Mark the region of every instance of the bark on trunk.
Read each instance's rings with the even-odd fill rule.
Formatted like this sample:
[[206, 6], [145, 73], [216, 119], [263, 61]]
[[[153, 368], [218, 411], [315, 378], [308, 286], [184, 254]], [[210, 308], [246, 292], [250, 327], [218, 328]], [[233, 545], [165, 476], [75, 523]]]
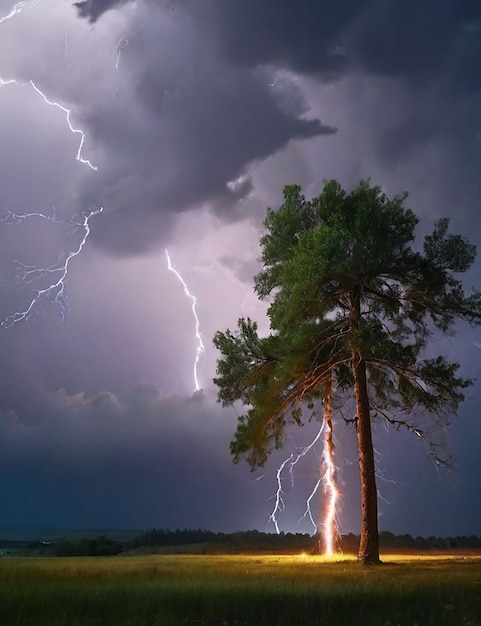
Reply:
[[[375, 473], [375, 465], [370, 416], [370, 406], [367, 388], [366, 363], [361, 353], [354, 351], [352, 357], [352, 361], [357, 417], [357, 434], [361, 491], [361, 532], [358, 558], [367, 564], [380, 564], [379, 551], [378, 517], [377, 504], [377, 491]], [[354, 292], [352, 301], [351, 316], [352, 330], [358, 329], [361, 317], [360, 302], [360, 290]]]
[[361, 490], [361, 532], [358, 558], [367, 563], [379, 563], [378, 513], [377, 508], [377, 491], [375, 475], [375, 466], [369, 407], [369, 401], [367, 393], [366, 366], [364, 359], [357, 354], [353, 360], [353, 366], [357, 412], [357, 433]]

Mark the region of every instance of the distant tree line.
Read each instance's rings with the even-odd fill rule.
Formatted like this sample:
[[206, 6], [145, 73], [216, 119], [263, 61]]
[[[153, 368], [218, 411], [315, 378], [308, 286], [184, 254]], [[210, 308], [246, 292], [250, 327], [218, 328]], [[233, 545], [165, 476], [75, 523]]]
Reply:
[[53, 551], [56, 556], [111, 556], [116, 555], [124, 551], [125, 547], [121, 542], [115, 541], [110, 539], [105, 536], [98, 536], [91, 538], [87, 537], [73, 540], [64, 540], [54, 545]]
[[244, 551], [261, 551], [307, 549], [313, 544], [313, 538], [308, 534], [296, 533], [284, 533], [276, 534], [261, 532], [256, 530], [240, 531], [233, 533], [216, 533], [206, 530], [191, 530], [149, 529], [134, 539], [129, 543], [132, 548], [144, 546], [158, 547], [169, 546], [187, 546], [193, 544], [205, 544], [206, 550], [219, 551], [224, 548], [227, 552]]
[[[300, 552], [315, 552], [318, 541], [317, 537], [300, 533], [287, 533], [273, 534], [253, 530], [230, 533], [217, 533], [203, 529], [153, 529], [146, 530], [129, 541], [123, 542], [112, 540], [105, 536], [90, 537], [56, 542], [52, 545], [52, 553], [57, 556], [113, 556], [127, 551], [145, 547], [150, 548], [202, 546], [202, 553], [236, 553], [283, 552], [287, 553]], [[481, 537], [473, 535], [442, 538], [433, 536], [425, 537], [413, 537], [409, 534], [396, 535], [388, 531], [382, 531], [379, 536], [381, 548], [385, 550], [391, 549], [424, 551], [429, 550], [444, 551], [470, 549], [481, 549]], [[359, 542], [359, 535], [349, 534], [340, 536], [338, 543], [339, 552], [355, 553]], [[32, 543], [31, 548], [37, 547]]]
[[157, 547], [185, 545], [203, 543], [215, 540], [217, 533], [203, 529], [157, 529], [153, 528], [145, 531], [129, 542], [130, 547], [134, 548], [138, 547], [147, 546]]
[[481, 537], [473, 535], [469, 536], [460, 536], [443, 538], [432, 536], [426, 538], [419, 536], [414, 538], [408, 534], [395, 536], [392, 532], [384, 531], [380, 533], [380, 545], [384, 548], [411, 548], [420, 550], [433, 549], [439, 550], [460, 549], [472, 549], [481, 548]]

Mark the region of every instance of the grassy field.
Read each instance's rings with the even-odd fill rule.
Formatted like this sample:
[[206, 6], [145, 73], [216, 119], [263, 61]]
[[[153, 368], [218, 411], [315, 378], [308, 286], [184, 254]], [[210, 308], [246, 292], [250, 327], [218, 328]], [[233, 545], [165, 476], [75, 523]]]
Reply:
[[377, 567], [364, 566], [349, 558], [335, 561], [313, 556], [239, 556], [154, 555], [130, 557], [41, 558], [0, 558], [0, 625], [5, 626], [98, 626], [243, 625], [307, 626], [311, 625], [388, 626], [426, 625], [481, 626], [481, 557], [383, 555], [384, 565]]

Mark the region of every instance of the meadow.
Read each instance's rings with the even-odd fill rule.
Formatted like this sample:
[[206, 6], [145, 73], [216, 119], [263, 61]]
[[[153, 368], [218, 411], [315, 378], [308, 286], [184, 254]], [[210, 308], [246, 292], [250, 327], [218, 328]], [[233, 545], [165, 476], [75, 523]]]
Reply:
[[481, 626], [481, 556], [427, 556], [383, 555], [383, 565], [376, 567], [360, 565], [352, 556], [333, 559], [302, 554], [293, 556], [240, 556], [162, 555], [58, 558], [50, 557], [9, 557], [0, 559], [0, 625], [5, 626], [159, 626], [182, 625], [230, 626], [271, 625], [279, 626], [340, 625], [392, 626], [423, 625]]

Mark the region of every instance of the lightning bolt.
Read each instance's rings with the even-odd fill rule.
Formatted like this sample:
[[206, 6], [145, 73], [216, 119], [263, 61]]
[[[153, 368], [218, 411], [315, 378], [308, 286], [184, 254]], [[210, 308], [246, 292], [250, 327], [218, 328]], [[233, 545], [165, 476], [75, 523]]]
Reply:
[[23, 9], [32, 7], [41, 0], [32, 0], [31, 2], [21, 1], [15, 4], [11, 9], [9, 13], [2, 17], [0, 17], [0, 24], [7, 21], [11, 19], [16, 15], [20, 13]]
[[134, 37], [144, 28], [145, 24], [141, 24], [128, 38], [120, 37], [114, 46], [114, 52], [116, 57], [115, 68], [118, 71], [122, 51], [126, 48]]
[[80, 129], [76, 128], [72, 125], [71, 118], [72, 110], [55, 101], [50, 100], [37, 86], [32, 80], [28, 81], [24, 83], [20, 82], [15, 79], [5, 79], [0, 76], [0, 86], [8, 86], [14, 84], [18, 86], [25, 87], [30, 86], [43, 100], [49, 106], [59, 109], [65, 114], [65, 118], [69, 129], [74, 135], [80, 135], [80, 140], [76, 156], [76, 160], [96, 171], [98, 170], [97, 166], [93, 165], [90, 160], [86, 159], [82, 156], [82, 151], [86, 137], [84, 132]]
[[[64, 260], [44, 268], [38, 268], [34, 266], [28, 266], [16, 261], [21, 279], [28, 283], [47, 276], [53, 276], [52, 282], [47, 287], [35, 290], [35, 295], [25, 310], [14, 313], [0, 323], [0, 327], [9, 328], [22, 321], [28, 321], [37, 307], [43, 302], [52, 301], [59, 305], [61, 318], [63, 320], [67, 310], [67, 304], [65, 286], [68, 275], [70, 261], [80, 254], [90, 234], [90, 218], [103, 212], [103, 207], [84, 213], [83, 218], [80, 222], [73, 223], [75, 230], [84, 229], [83, 237], [75, 250], [67, 252]], [[49, 216], [34, 213], [19, 215], [9, 212], [9, 217], [14, 223], [18, 223], [24, 219], [34, 216], [53, 221]]]
[[[316, 444], [320, 439], [325, 427], [324, 422], [316, 435], [309, 445], [299, 449], [299, 452], [291, 454], [288, 458], [284, 460], [276, 471], [277, 487], [275, 497], [275, 503], [274, 508], [268, 520], [273, 523], [278, 534], [280, 531], [277, 517], [279, 513], [285, 509], [285, 504], [284, 497], [285, 493], [283, 489], [283, 480], [282, 475], [286, 467], [290, 478], [291, 487], [294, 483], [294, 467]], [[318, 528], [313, 519], [310, 507], [310, 500], [308, 499], [306, 511], [303, 517], [309, 515], [315, 528]], [[315, 492], [314, 490], [310, 497], [312, 499]]]
[[66, 63], [68, 61], [69, 53], [69, 46], [67, 28], [65, 24], [64, 35], [64, 59]]
[[198, 377], [198, 366], [201, 356], [205, 349], [200, 332], [200, 324], [196, 309], [197, 301], [196, 297], [190, 293], [187, 285], [182, 277], [172, 265], [167, 248], [165, 251], [167, 260], [168, 270], [173, 272], [182, 285], [186, 297], [190, 299], [192, 303], [192, 307], [191, 307], [195, 323], [195, 335], [197, 342], [197, 346], [193, 369], [194, 385], [194, 389], [196, 392], [201, 390]]
[[325, 434], [323, 456], [323, 473], [322, 480], [327, 501], [327, 507], [321, 531], [323, 539], [324, 547], [323, 552], [325, 556], [334, 556], [336, 539], [338, 534], [337, 529], [337, 504], [339, 496], [339, 491], [336, 479], [336, 468], [334, 456], [335, 447], [333, 441], [333, 433], [332, 426], [331, 411], [327, 410], [325, 417], [326, 430]]
[[276, 529], [277, 534], [281, 533], [278, 523], [277, 517], [278, 513], [285, 509], [285, 503], [283, 497], [285, 495], [282, 486], [282, 473], [286, 465], [291, 461], [295, 454], [291, 454], [288, 458], [283, 461], [279, 467], [276, 473], [277, 485], [277, 490], [275, 496], [275, 503], [274, 508], [268, 520], [273, 523]]
[[122, 50], [129, 44], [129, 39], [120, 38], [116, 43], [114, 47], [114, 49], [116, 56], [115, 69], [118, 70]]
[[[299, 449], [298, 453], [293, 453], [281, 463], [276, 473], [277, 485], [274, 508], [269, 519], [274, 525], [279, 534], [278, 514], [285, 509], [282, 475], [286, 467], [291, 479], [291, 486], [294, 486], [294, 468], [301, 458], [308, 454], [315, 446], [324, 433], [322, 459], [320, 470], [320, 476], [306, 501], [306, 508], [301, 520], [308, 516], [317, 533], [322, 537], [323, 551], [324, 556], [334, 556], [336, 540], [338, 535], [337, 526], [337, 507], [340, 494], [336, 478], [337, 470], [335, 463], [335, 448], [333, 440], [332, 417], [332, 383], [330, 379], [327, 383], [327, 392], [325, 396], [323, 409], [324, 417], [321, 427], [309, 445]], [[312, 500], [319, 490], [322, 483], [326, 504], [322, 523], [318, 524], [314, 519], [311, 506]]]
[[[80, 222], [72, 223], [75, 232], [81, 229], [83, 230], [83, 236], [77, 248], [66, 253], [63, 259], [59, 259], [56, 264], [43, 268], [28, 266], [19, 261], [15, 261], [19, 278], [25, 282], [29, 283], [48, 276], [52, 276], [52, 282], [46, 287], [35, 290], [35, 295], [25, 310], [16, 312], [0, 322], [0, 327], [9, 328], [22, 321], [28, 321], [36, 308], [44, 301], [52, 301], [59, 305], [61, 317], [63, 321], [67, 308], [65, 286], [71, 260], [80, 254], [90, 234], [90, 219], [103, 211], [103, 207], [83, 214], [83, 218]], [[5, 79], [0, 76], [0, 86], [16, 85], [33, 89], [47, 105], [59, 109], [64, 113], [69, 130], [76, 135], [80, 135], [80, 140], [75, 159], [97, 172], [98, 168], [81, 155], [85, 140], [85, 133], [81, 130], [74, 127], [71, 121], [72, 110], [55, 101], [49, 99], [46, 95], [32, 80], [23, 83], [13, 79]], [[19, 214], [7, 210], [7, 216], [0, 221], [7, 224], [17, 224], [30, 218], [36, 217], [56, 223], [65, 223], [56, 219], [55, 215], [49, 216], [39, 212], [34, 212]], [[0, 19], [0, 23], [12, 18], [25, 8], [32, 6], [41, 0], [34, 0], [30, 3], [22, 2], [17, 3], [6, 16]]]
[[[103, 211], [103, 207], [83, 214], [83, 218], [80, 222], [72, 223], [75, 232], [81, 229], [83, 230], [83, 236], [77, 248], [68, 252], [53, 265], [43, 268], [25, 265], [19, 261], [15, 261], [17, 268], [17, 277], [25, 282], [30, 283], [50, 275], [53, 279], [47, 287], [35, 290], [35, 295], [25, 310], [16, 312], [0, 322], [0, 327], [9, 328], [22, 321], [27, 321], [39, 305], [45, 301], [52, 301], [59, 305], [61, 318], [64, 319], [67, 308], [65, 285], [72, 259], [80, 254], [90, 234], [90, 219]], [[14, 79], [5, 79], [0, 76], [0, 86], [16, 85], [22, 87], [29, 87], [35, 91], [47, 105], [60, 110], [64, 113], [67, 125], [71, 133], [79, 135], [80, 139], [75, 159], [96, 172], [98, 168], [91, 161], [83, 157], [82, 152], [86, 136], [82, 130], [73, 126], [71, 119], [72, 110], [49, 98], [36, 84], [33, 80], [26, 82], [21, 82]], [[0, 221], [6, 224], [17, 224], [30, 218], [35, 217], [59, 224], [66, 223], [56, 219], [55, 215], [49, 216], [39, 212], [34, 212], [19, 214], [7, 210], [7, 216]], [[23, 10], [36, 4], [41, 0], [33, 0], [29, 2], [19, 2], [13, 6], [9, 13], [0, 18], [0, 24], [12, 18]], [[67, 41], [65, 36], [65, 51], [68, 52]]]
[[318, 525], [314, 519], [312, 512], [311, 505], [312, 500], [317, 493], [321, 484], [322, 480], [322, 476], [319, 477], [312, 490], [306, 501], [306, 509], [303, 515], [299, 521], [303, 519], [308, 516], [313, 526], [316, 531], [318, 530]]
[[[7, 209], [5, 217], [0, 218], [0, 223], [11, 224], [19, 224], [24, 221], [32, 217], [37, 217], [56, 224], [63, 224], [64, 222], [59, 220], [55, 217], [55, 213], [51, 216], [38, 212], [34, 212], [19, 214], [14, 213]], [[54, 209], [55, 212], [55, 206]]]

